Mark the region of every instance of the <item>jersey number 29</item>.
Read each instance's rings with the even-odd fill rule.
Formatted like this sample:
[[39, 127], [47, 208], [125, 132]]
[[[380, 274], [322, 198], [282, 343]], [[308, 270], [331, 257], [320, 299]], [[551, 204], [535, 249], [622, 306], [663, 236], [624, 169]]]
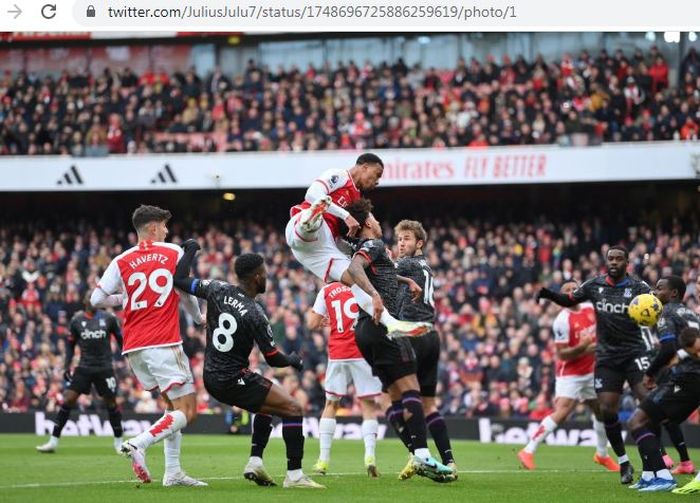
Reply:
[[[142, 272], [135, 272], [129, 276], [127, 283], [128, 287], [138, 283], [136, 288], [131, 297], [130, 307], [132, 312], [148, 307], [148, 300], [138, 300], [145, 290], [147, 286], [159, 296], [155, 303], [154, 307], [159, 308], [163, 306], [172, 290], [173, 286], [173, 277], [169, 270], [163, 268], [159, 268], [151, 272], [149, 276]], [[158, 284], [161, 278], [165, 279], [165, 285]]]

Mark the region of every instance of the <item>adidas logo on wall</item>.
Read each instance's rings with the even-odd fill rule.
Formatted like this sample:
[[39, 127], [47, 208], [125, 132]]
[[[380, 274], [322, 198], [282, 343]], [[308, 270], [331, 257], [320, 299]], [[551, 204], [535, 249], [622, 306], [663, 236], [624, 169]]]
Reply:
[[83, 179], [80, 173], [75, 165], [72, 165], [69, 170], [68, 170], [57, 180], [56, 185], [84, 185]]
[[151, 180], [151, 184], [167, 184], [171, 183], [175, 184], [177, 183], [177, 179], [174, 173], [169, 164], [166, 164], [163, 169], [159, 170], [154, 178]]

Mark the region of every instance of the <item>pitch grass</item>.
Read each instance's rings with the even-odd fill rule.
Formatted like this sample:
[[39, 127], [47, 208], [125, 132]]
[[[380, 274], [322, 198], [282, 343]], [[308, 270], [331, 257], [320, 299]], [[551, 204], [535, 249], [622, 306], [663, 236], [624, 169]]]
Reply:
[[[403, 447], [395, 439], [379, 441], [376, 453], [382, 478], [375, 480], [368, 479], [363, 468], [361, 441], [338, 440], [334, 442], [330, 475], [312, 477], [328, 487], [325, 491], [257, 487], [241, 477], [249, 452], [249, 438], [245, 436], [184, 435], [182, 456], [183, 466], [189, 474], [207, 480], [209, 488], [163, 488], [160, 483], [163, 471], [163, 448], [157, 445], [149, 449], [148, 463], [155, 482], [140, 486], [133, 478], [128, 462], [112, 451], [112, 438], [82, 437], [65, 437], [56, 454], [39, 454], [33, 448], [46, 439], [30, 435], [0, 435], [0, 502], [14, 501], [63, 503], [146, 502], [263, 502], [267, 503], [304, 502], [423, 502], [447, 503], [470, 502], [498, 502], [537, 503], [562, 502], [685, 501], [694, 497], [669, 494], [641, 494], [620, 485], [618, 475], [606, 472], [592, 463], [593, 447], [542, 447], [537, 455], [538, 471], [530, 472], [519, 469], [515, 446], [458, 442], [453, 444], [461, 473], [457, 482], [450, 484], [438, 484], [419, 478], [401, 482], [395, 476], [407, 461]], [[281, 487], [285, 470], [284, 446], [281, 439], [272, 439], [265, 455], [266, 466]], [[309, 474], [318, 454], [317, 440], [306, 439], [304, 469]], [[629, 449], [635, 467], [641, 467], [635, 449]], [[700, 451], [696, 450], [690, 454], [696, 461], [700, 460]], [[690, 480], [689, 475], [678, 478], [681, 484]]]

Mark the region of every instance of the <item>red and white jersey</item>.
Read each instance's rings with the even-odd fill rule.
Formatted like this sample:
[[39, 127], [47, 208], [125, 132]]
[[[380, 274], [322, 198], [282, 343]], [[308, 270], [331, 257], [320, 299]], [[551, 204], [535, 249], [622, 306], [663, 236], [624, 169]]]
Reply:
[[[355, 201], [361, 198], [361, 194], [347, 170], [340, 170], [333, 169], [323, 172], [313, 183], [318, 183], [324, 187], [326, 194], [330, 195], [333, 203], [342, 208], [345, 208]], [[326, 212], [324, 218], [330, 229], [334, 237], [338, 237], [340, 232], [340, 222], [339, 218]], [[301, 203], [292, 207], [290, 211], [292, 217], [304, 209], [311, 207], [311, 202], [305, 200]]]
[[319, 292], [312, 308], [314, 312], [323, 316], [328, 316], [330, 333], [328, 347], [329, 360], [345, 360], [364, 359], [356, 344], [353, 326], [355, 320], [359, 314], [359, 307], [350, 288], [339, 282], [333, 282], [323, 287]]
[[[591, 336], [595, 341], [596, 331], [596, 320], [594, 306], [590, 303], [582, 303], [578, 311], [573, 311], [569, 309], [563, 309], [556, 318], [552, 326], [556, 345], [566, 347], [576, 347], [583, 336]], [[569, 361], [560, 360], [556, 361], [556, 376], [580, 376], [593, 373], [595, 362], [595, 354], [586, 354]]]
[[181, 344], [179, 320], [179, 309], [180, 293], [173, 288], [173, 277], [179, 258], [184, 254], [180, 247], [171, 243], [143, 241], [113, 259], [98, 283], [98, 287], [108, 294], [123, 292], [124, 299], [123, 354], [140, 349]]

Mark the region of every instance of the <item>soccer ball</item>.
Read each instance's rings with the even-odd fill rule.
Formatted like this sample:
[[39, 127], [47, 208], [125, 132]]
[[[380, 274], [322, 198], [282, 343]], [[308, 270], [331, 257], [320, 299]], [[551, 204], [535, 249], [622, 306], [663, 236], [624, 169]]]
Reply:
[[662, 304], [658, 298], [652, 294], [648, 293], [644, 294], [641, 294], [635, 297], [630, 304], [628, 314], [638, 325], [650, 327], [655, 325], [662, 311]]

